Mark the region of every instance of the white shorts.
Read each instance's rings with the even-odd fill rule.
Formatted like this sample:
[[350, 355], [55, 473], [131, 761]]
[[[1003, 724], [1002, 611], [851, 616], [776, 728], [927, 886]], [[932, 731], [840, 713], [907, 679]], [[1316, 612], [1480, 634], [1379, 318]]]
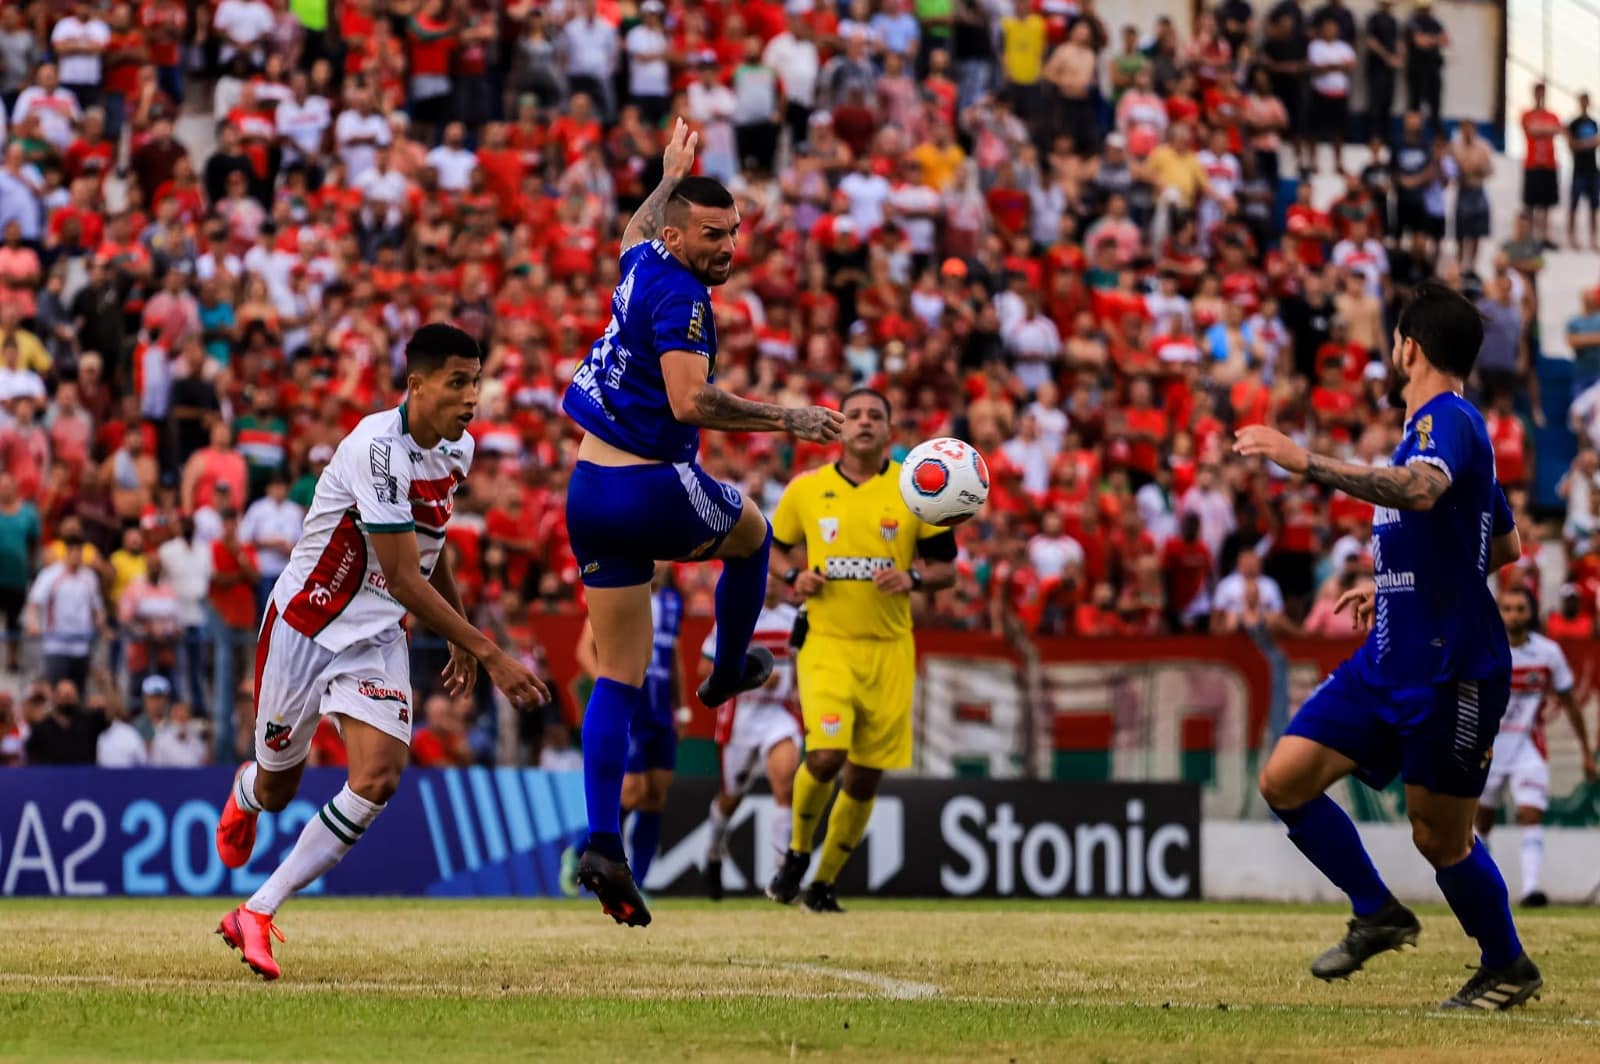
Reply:
[[264, 620], [257, 646], [255, 751], [258, 764], [271, 771], [282, 771], [305, 761], [322, 715], [342, 715], [369, 725], [410, 746], [412, 722], [409, 650], [404, 631], [397, 627], [391, 637], [359, 642], [335, 653], [288, 625], [272, 604]]
[[722, 785], [726, 794], [743, 797], [757, 779], [765, 776], [767, 755], [784, 741], [793, 741], [798, 748], [802, 740], [799, 724], [788, 710], [779, 706], [758, 706], [737, 709], [730, 737], [721, 747]]
[[1510, 743], [1497, 742], [1480, 804], [1488, 808], [1498, 808], [1502, 798], [1502, 792], [1508, 789], [1514, 806], [1545, 810], [1548, 805], [1550, 779], [1548, 763], [1529, 735], [1517, 734]]

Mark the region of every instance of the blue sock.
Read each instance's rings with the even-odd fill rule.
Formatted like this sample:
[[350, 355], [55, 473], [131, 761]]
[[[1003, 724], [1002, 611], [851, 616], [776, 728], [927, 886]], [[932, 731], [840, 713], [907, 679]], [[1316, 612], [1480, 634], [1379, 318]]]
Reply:
[[630, 723], [645, 696], [642, 689], [605, 678], [597, 680], [587, 705], [582, 727], [582, 750], [584, 765], [584, 785], [589, 834], [586, 848], [594, 848], [609, 860], [624, 861], [620, 830], [621, 790], [628, 752]]
[[661, 832], [662, 814], [658, 812], [636, 810], [632, 818], [632, 825], [629, 863], [636, 883], [643, 885], [659, 847]]
[[1353, 822], [1339, 805], [1325, 794], [1294, 809], [1272, 811], [1289, 827], [1289, 839], [1323, 874], [1349, 897], [1355, 916], [1367, 916], [1379, 911], [1393, 899], [1367, 854]]
[[756, 623], [766, 598], [772, 530], [769, 522], [764, 540], [758, 551], [749, 557], [724, 559], [722, 572], [715, 590], [716, 639], [713, 666], [713, 684], [724, 689], [737, 683], [743, 675], [744, 664]]
[[1480, 839], [1475, 839], [1473, 848], [1466, 858], [1452, 865], [1436, 870], [1436, 881], [1465, 932], [1480, 944], [1481, 963], [1488, 968], [1503, 968], [1515, 960], [1523, 951], [1511, 914], [1507, 889], [1501, 873]]

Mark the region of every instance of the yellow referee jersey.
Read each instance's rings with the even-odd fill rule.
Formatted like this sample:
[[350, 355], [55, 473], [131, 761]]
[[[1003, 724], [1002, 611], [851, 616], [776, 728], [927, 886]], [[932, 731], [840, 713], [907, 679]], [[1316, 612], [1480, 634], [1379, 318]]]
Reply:
[[949, 531], [921, 521], [906, 508], [899, 491], [900, 463], [889, 461], [878, 475], [859, 485], [851, 484], [833, 463], [798, 476], [788, 484], [772, 517], [773, 538], [786, 546], [806, 545], [808, 566], [827, 577], [827, 586], [806, 601], [810, 633], [819, 636], [858, 639], [896, 639], [912, 634], [910, 595], [879, 592], [873, 582], [874, 573], [887, 568], [911, 569], [920, 541]]

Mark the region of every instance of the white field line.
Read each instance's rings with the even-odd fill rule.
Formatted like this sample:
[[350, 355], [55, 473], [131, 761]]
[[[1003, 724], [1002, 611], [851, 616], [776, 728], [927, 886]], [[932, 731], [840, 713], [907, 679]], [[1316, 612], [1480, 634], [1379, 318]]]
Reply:
[[735, 959], [733, 964], [750, 967], [781, 970], [850, 982], [869, 987], [877, 991], [883, 997], [895, 1000], [923, 1000], [939, 996], [942, 988], [934, 984], [898, 979], [867, 971], [800, 962], [791, 962], [771, 960]]
[[[1533, 1006], [1503, 1013], [1434, 1010], [1426, 1008], [1321, 1005], [1255, 1004], [1208, 1005], [1195, 1002], [1153, 1003], [1149, 1001], [1058, 999], [946, 994], [934, 984], [895, 979], [870, 972], [804, 963], [735, 959], [734, 965], [788, 971], [838, 979], [869, 987], [875, 994], [799, 991], [768, 995], [737, 987], [701, 989], [686, 993], [682, 988], [623, 987], [605, 990], [602, 996], [634, 1000], [750, 999], [771, 996], [789, 1000], [864, 1000], [875, 996], [897, 1000], [939, 1000], [962, 1004], [1025, 1005], [1105, 1010], [1122, 1008], [1163, 1011], [1300, 1014], [1320, 1010], [1409, 1021], [1493, 1022], [1550, 1027], [1600, 1028], [1600, 1018], [1544, 1016]], [[200, 990], [260, 989], [270, 993], [323, 994], [330, 990], [361, 993], [424, 994], [466, 998], [533, 997], [570, 997], [590, 994], [592, 989], [572, 983], [561, 987], [464, 987], [459, 984], [416, 981], [342, 980], [310, 982], [280, 980], [267, 989], [255, 978], [140, 977], [63, 973], [0, 973], [0, 990], [90, 987], [133, 990], [189, 989]]]

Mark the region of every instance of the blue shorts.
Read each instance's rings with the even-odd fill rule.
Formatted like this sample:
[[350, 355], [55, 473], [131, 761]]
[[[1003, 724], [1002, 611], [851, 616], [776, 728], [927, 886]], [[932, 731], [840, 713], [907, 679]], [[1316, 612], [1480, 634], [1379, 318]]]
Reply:
[[1352, 661], [1345, 661], [1311, 695], [1289, 723], [1284, 734], [1300, 736], [1336, 750], [1358, 764], [1357, 778], [1379, 790], [1398, 775], [1407, 785], [1417, 785], [1437, 794], [1476, 798], [1482, 794], [1499, 725], [1509, 701], [1510, 675], [1413, 687], [1378, 687], [1367, 682]]
[[642, 773], [660, 769], [675, 770], [678, 738], [674, 712], [670, 704], [657, 705], [648, 702], [636, 714], [630, 725], [628, 755], [625, 769], [628, 774]]
[[1573, 173], [1571, 180], [1571, 203], [1574, 208], [1580, 203], [1587, 203], [1592, 210], [1600, 210], [1600, 174], [1585, 174]]
[[566, 518], [571, 547], [585, 586], [601, 588], [627, 587], [650, 582], [657, 560], [698, 560], [710, 557], [736, 525], [744, 503], [739, 488], [714, 480], [694, 463], [658, 463], [613, 467], [578, 461], [567, 487]]

